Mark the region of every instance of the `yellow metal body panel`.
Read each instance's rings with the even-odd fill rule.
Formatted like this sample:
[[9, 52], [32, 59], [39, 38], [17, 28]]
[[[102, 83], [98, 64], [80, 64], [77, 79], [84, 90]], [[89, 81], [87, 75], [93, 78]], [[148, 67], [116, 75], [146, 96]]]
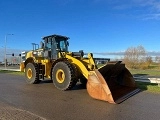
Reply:
[[[73, 57], [72, 54], [72, 52], [64, 53], [66, 52], [61, 52], [61, 53], [59, 52], [58, 56], [60, 57], [58, 58], [63, 58], [68, 60], [68, 61], [76, 66], [78, 70], [78, 73], [79, 71], [81, 75], [82, 73], [87, 80], [88, 78], [89, 71], [93, 71], [96, 67], [96, 66], [94, 62], [93, 57], [91, 53], [88, 54], [88, 58], [77, 57]], [[42, 58], [40, 53], [39, 55], [41, 56], [38, 56], [37, 52], [41, 52], [43, 50], [42, 49], [35, 51], [31, 51], [27, 53], [26, 57], [26, 61], [25, 63], [21, 63], [20, 67], [21, 71], [25, 71], [25, 65], [30, 62], [35, 63], [40, 63], [45, 66], [45, 71], [44, 76], [47, 78], [51, 78], [51, 74], [52, 64], [57, 60], [50, 60], [43, 57]]]
[[82, 73], [85, 78], [88, 79], [89, 70], [90, 71], [94, 70], [95, 67], [91, 68], [90, 66], [95, 66], [95, 64], [90, 62], [93, 60], [89, 60], [92, 58], [88, 59], [84, 59], [80, 60], [71, 56], [72, 55], [67, 55], [66, 53], [66, 58], [68, 58], [68, 61], [74, 64], [75, 64], [78, 69], [79, 72]]
[[24, 71], [25, 73], [25, 66], [29, 63], [42, 63], [40, 64], [44, 65], [45, 71], [44, 76], [47, 78], [52, 78], [50, 76], [52, 64], [51, 60], [47, 59], [46, 59], [43, 57], [42, 56], [41, 51], [42, 53], [43, 49], [38, 49], [40, 50], [33, 51], [29, 51], [26, 55], [26, 61], [21, 63], [20, 66], [20, 71]]
[[20, 70], [21, 72], [25, 72], [24, 69], [25, 71], [24, 67], [25, 69], [24, 62], [23, 62], [21, 63], [20, 64]]

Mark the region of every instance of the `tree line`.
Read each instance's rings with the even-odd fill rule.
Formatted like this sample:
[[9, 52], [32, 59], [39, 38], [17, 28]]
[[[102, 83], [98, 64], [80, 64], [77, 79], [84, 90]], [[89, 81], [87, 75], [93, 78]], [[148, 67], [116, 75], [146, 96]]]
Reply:
[[156, 63], [160, 63], [160, 57], [156, 56], [158, 57], [155, 57], [154, 62], [152, 58], [152, 57], [147, 55], [147, 51], [145, 49], [142, 45], [140, 45], [136, 47], [130, 47], [125, 51], [124, 56], [124, 60], [123, 60], [127, 67], [133, 69], [146, 69], [150, 68], [151, 64]]

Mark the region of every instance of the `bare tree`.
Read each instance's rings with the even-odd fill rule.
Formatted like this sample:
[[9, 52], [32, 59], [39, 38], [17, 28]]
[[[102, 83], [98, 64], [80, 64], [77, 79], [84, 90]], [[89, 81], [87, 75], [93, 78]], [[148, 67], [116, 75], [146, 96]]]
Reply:
[[160, 63], [160, 57], [158, 56], [155, 57], [155, 62], [158, 63]]
[[149, 66], [153, 61], [151, 56], [147, 56], [146, 58], [146, 62], [148, 62]]
[[124, 60], [124, 61], [127, 66], [127, 67], [137, 69], [135, 68], [140, 68], [141, 65], [145, 62], [146, 62], [146, 52], [145, 48], [141, 45], [140, 46], [134, 47], [130, 47], [125, 51]]
[[155, 59], [155, 61], [158, 65], [160, 70], [160, 56], [156, 56]]
[[152, 64], [150, 63], [153, 63], [152, 57], [151, 56], [147, 56], [146, 58], [146, 62], [144, 62], [142, 67], [143, 69], [150, 68], [148, 67]]

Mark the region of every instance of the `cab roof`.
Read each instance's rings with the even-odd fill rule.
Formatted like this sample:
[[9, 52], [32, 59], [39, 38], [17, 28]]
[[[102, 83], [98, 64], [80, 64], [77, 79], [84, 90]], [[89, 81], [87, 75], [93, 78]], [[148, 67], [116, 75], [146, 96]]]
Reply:
[[68, 40], [70, 38], [65, 36], [54, 34], [52, 35], [51, 35], [43, 37], [41, 38], [44, 40], [47, 38], [51, 38], [49, 37], [54, 38], [62, 38]]

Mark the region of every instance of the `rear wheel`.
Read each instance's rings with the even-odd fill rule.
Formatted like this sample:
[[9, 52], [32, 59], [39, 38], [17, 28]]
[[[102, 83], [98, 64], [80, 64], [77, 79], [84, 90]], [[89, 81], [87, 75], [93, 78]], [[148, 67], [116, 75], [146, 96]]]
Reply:
[[38, 70], [36, 69], [36, 65], [33, 64], [33, 63], [29, 63], [26, 65], [25, 72], [26, 82], [30, 84], [36, 84], [40, 82], [38, 74]]
[[67, 61], [63, 61], [56, 63], [57, 64], [53, 67], [52, 72], [52, 77], [53, 83], [55, 86], [57, 88], [61, 90], [67, 90], [71, 89], [75, 86], [77, 82], [76, 77], [76, 71], [73, 65]]

